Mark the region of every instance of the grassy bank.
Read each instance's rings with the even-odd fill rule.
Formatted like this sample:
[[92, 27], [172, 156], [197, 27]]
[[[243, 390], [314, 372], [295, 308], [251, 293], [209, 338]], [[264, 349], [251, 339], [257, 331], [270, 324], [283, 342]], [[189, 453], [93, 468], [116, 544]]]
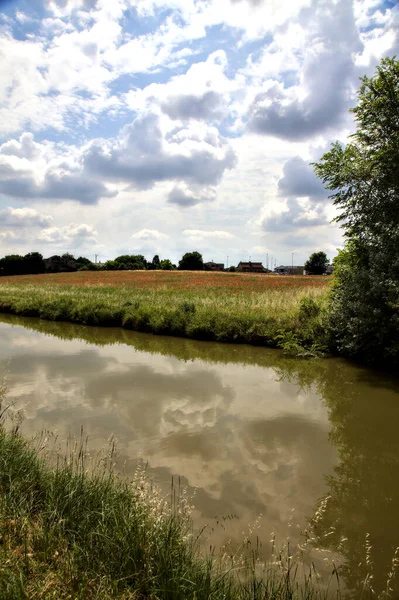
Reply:
[[322, 312], [320, 308], [328, 286], [327, 278], [286, 277], [215, 273], [114, 272], [86, 273], [82, 273], [4, 278], [0, 279], [0, 311], [52, 320], [58, 320], [91, 325], [115, 326], [159, 334], [220, 341], [259, 344], [272, 347], [298, 344], [306, 348], [323, 344]]
[[129, 482], [113, 473], [113, 448], [97, 459], [95, 465], [88, 469], [88, 455], [84, 440], [74, 445], [65, 458], [49, 461], [43, 458], [46, 442], [42, 435], [35, 443], [24, 440], [18, 432], [18, 426], [6, 427], [2, 417], [0, 427], [0, 596], [3, 600], [51, 599], [112, 599], [191, 600], [212, 599], [216, 600], [305, 599], [329, 597], [318, 582], [314, 567], [305, 567], [300, 561], [300, 555], [287, 548], [285, 554], [275, 552], [269, 565], [261, 562], [257, 547], [246, 560], [239, 556], [205, 557], [199, 550], [198, 538], [193, 534], [188, 502], [183, 492], [173, 503], [166, 503], [150, 485], [141, 471]]

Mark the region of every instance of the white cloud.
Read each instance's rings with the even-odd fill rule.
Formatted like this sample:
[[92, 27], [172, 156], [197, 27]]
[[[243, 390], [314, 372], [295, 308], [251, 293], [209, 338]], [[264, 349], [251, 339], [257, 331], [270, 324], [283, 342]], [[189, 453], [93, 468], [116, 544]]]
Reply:
[[2, 226], [13, 227], [29, 227], [35, 226], [44, 227], [50, 225], [54, 218], [50, 215], [40, 213], [35, 209], [25, 207], [23, 208], [18, 208], [8, 207], [5, 209], [0, 209], [0, 222]]
[[227, 76], [225, 72], [228, 65], [226, 54], [222, 49], [210, 54], [205, 61], [193, 63], [185, 73], [171, 77], [166, 83], [153, 83], [142, 89], [130, 90], [125, 97], [126, 103], [133, 110], [140, 110], [147, 109], [153, 106], [160, 106], [165, 113], [173, 120], [179, 119], [183, 120], [192, 119], [211, 121], [220, 120], [226, 115], [227, 108], [230, 103], [232, 93], [244, 85], [244, 79], [243, 75], [237, 75], [232, 79]]
[[103, 140], [93, 141], [84, 151], [82, 157], [84, 172], [94, 177], [109, 181], [129, 182], [139, 189], [147, 189], [153, 187], [156, 182], [169, 181], [181, 182], [185, 185], [207, 189], [217, 184], [221, 179], [225, 170], [233, 167], [235, 163], [235, 155], [227, 140], [220, 135], [217, 129], [203, 126], [199, 129], [180, 126], [168, 133], [163, 132], [163, 123], [158, 114], [150, 112], [139, 116], [130, 124], [122, 129], [118, 138], [107, 141]]
[[71, 223], [62, 227], [50, 227], [42, 230], [37, 238], [39, 242], [44, 242], [48, 244], [54, 244], [60, 246], [80, 247], [89, 244], [97, 244], [97, 238], [98, 234], [92, 225]]
[[30, 160], [38, 158], [41, 152], [40, 145], [35, 143], [33, 134], [29, 132], [24, 132], [20, 137], [19, 141], [15, 140], [10, 140], [6, 142], [0, 146], [0, 153]]
[[5, 242], [7, 242], [16, 243], [21, 241], [22, 237], [16, 234], [15, 232], [11, 231], [0, 231], [0, 241]]
[[[150, 250], [162, 240], [162, 250], [175, 261], [192, 243], [221, 261], [227, 247], [230, 260], [240, 259], [244, 248], [252, 255], [259, 251], [283, 257], [295, 243], [299, 249], [314, 244], [331, 247], [340, 236], [336, 226], [326, 225], [333, 212], [307, 162], [317, 160], [333, 139], [345, 139], [354, 124], [346, 109], [354, 104], [359, 75], [372, 73], [381, 56], [393, 54], [398, 47], [398, 7], [385, 8], [379, 0], [298, 0], [114, 0], [42, 0], [47, 12], [41, 22], [27, 2], [9, 10], [0, 33], [0, 136], [0, 214], [2, 250], [16, 241], [23, 250], [83, 247], [98, 246], [97, 240], [106, 240], [108, 256], [131, 251], [132, 244]], [[79, 212], [76, 226], [69, 223], [78, 203]], [[253, 128], [263, 135], [248, 132], [248, 117]]]
[[134, 234], [130, 237], [137, 239], [144, 240], [158, 240], [167, 239], [169, 236], [156, 230], [150, 229], [142, 229]]
[[201, 239], [208, 239], [223, 240], [230, 239], [234, 238], [234, 235], [228, 232], [224, 231], [220, 231], [216, 230], [215, 231], [195, 230], [187, 229], [182, 232], [184, 236], [192, 238]]

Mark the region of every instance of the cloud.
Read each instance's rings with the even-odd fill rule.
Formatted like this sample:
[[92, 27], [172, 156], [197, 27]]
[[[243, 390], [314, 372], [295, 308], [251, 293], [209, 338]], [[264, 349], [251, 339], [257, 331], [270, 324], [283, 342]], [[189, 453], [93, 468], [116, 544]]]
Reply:
[[116, 192], [109, 191], [103, 183], [89, 178], [81, 173], [75, 173], [53, 168], [48, 169], [40, 183], [35, 178], [33, 172], [33, 165], [29, 165], [31, 171], [26, 167], [22, 170], [16, 169], [0, 156], [0, 192], [9, 197], [25, 200], [74, 200], [83, 204], [96, 204], [100, 198], [108, 198], [116, 196]]
[[227, 75], [228, 63], [226, 52], [222, 50], [213, 51], [204, 61], [193, 62], [187, 71], [173, 76], [164, 83], [152, 83], [142, 89], [130, 90], [125, 96], [126, 102], [130, 108], [141, 112], [145, 110], [149, 111], [158, 106], [170, 119], [186, 121], [191, 120], [216, 122], [223, 120], [229, 113], [229, 104], [231, 104], [231, 97], [243, 84], [243, 76], [237, 73], [232, 77]]
[[[100, 198], [110, 198], [115, 196], [116, 192], [109, 191], [103, 183], [89, 178], [81, 173], [72, 172], [55, 165], [48, 168], [39, 182], [35, 176], [35, 163], [24, 160], [17, 163], [13, 158], [29, 158], [34, 143], [32, 137], [21, 135], [21, 143], [12, 140], [1, 147], [0, 160], [0, 193], [12, 198], [16, 198], [24, 200], [75, 200], [83, 204], [96, 204]], [[36, 151], [39, 145], [34, 145]]]
[[162, 110], [172, 119], [189, 119], [206, 120], [221, 119], [223, 116], [223, 97], [211, 89], [200, 96], [196, 96], [191, 94], [170, 97], [167, 101], [161, 104]]
[[277, 232], [292, 231], [297, 229], [313, 227], [329, 224], [329, 220], [325, 212], [325, 207], [321, 204], [312, 204], [308, 202], [302, 203], [295, 198], [290, 198], [287, 201], [283, 211], [279, 213], [272, 212], [262, 220], [262, 227], [264, 231], [273, 232]]
[[216, 131], [216, 142], [209, 136], [210, 128], [203, 127], [200, 139], [192, 134], [190, 128], [179, 128], [167, 136], [163, 134], [159, 115], [151, 113], [138, 116], [131, 124], [124, 127], [119, 137], [106, 144], [93, 142], [82, 156], [85, 173], [109, 180], [132, 183], [137, 189], [150, 189], [156, 182], [176, 180], [188, 184], [208, 186], [217, 184], [221, 179], [225, 170], [230, 169], [235, 165], [235, 154], [225, 139]]
[[168, 203], [174, 204], [180, 207], [190, 207], [201, 203], [215, 200], [216, 196], [216, 191], [214, 187], [209, 187], [195, 190], [183, 185], [179, 185], [174, 187], [169, 193], [168, 198]]
[[16, 208], [8, 207], [5, 209], [0, 209], [0, 221], [2, 226], [11, 227], [26, 227], [24, 226], [44, 227], [49, 226], [53, 220], [53, 216], [40, 213], [35, 209], [29, 208]]
[[295, 156], [284, 163], [283, 172], [283, 176], [278, 183], [279, 195], [286, 196], [306, 197], [327, 198], [330, 192], [326, 191], [322, 182], [315, 175], [312, 167], [309, 163], [298, 156]]
[[191, 238], [204, 239], [211, 239], [220, 240], [231, 239], [235, 237], [234, 235], [228, 232], [215, 230], [216, 231], [194, 230], [188, 229], [181, 232], [186, 236]]
[[23, 237], [24, 236], [18, 235], [12, 231], [0, 231], [0, 240], [1, 242], [12, 243], [18, 243], [22, 241]]
[[171, 121], [164, 122], [162, 115], [152, 112], [147, 112], [136, 117], [131, 124], [123, 126], [116, 137], [105, 140], [94, 140], [81, 148], [76, 148], [68, 155], [64, 149], [55, 147], [51, 151], [44, 145], [34, 143], [33, 136], [23, 134], [19, 140], [10, 140], [0, 148], [0, 192], [11, 198], [30, 200], [74, 200], [86, 205], [95, 204], [102, 198], [116, 197], [117, 193], [106, 188], [106, 182], [128, 183], [139, 190], [150, 189], [158, 182], [175, 182], [175, 188], [169, 195], [169, 201], [182, 207], [212, 200], [216, 197], [215, 187], [221, 180], [226, 169], [231, 169], [235, 164], [236, 156], [228, 142], [214, 126], [196, 124], [174, 125], [170, 128]]
[[25, 132], [20, 136], [19, 141], [15, 140], [10, 140], [6, 142], [0, 146], [0, 153], [5, 155], [9, 155], [30, 160], [37, 158], [40, 154], [40, 146], [34, 142], [34, 137], [32, 133], [28, 132]]
[[141, 229], [141, 230], [133, 234], [131, 237], [135, 239], [146, 240], [160, 240], [169, 238], [169, 236], [156, 230], [148, 229]]
[[[363, 46], [354, 19], [352, 3], [345, 0], [338, 0], [334, 4], [328, 0], [313, 0], [311, 8], [302, 9], [298, 21], [306, 32], [304, 46], [301, 50], [303, 57], [302, 71], [300, 75], [300, 86], [286, 88], [283, 83], [277, 82], [268, 89], [257, 94], [249, 110], [249, 129], [259, 134], [272, 135], [289, 140], [304, 140], [339, 124], [345, 116], [350, 105], [357, 79], [357, 73], [353, 58], [354, 54], [362, 51]], [[278, 49], [274, 47], [266, 51], [272, 53]]]
[[[80, 237], [70, 228], [70, 200], [79, 202], [77, 222], [90, 223], [107, 240], [107, 256], [129, 251], [129, 246], [166, 245], [173, 261], [184, 248], [176, 242], [184, 227], [197, 234], [208, 231], [239, 232], [228, 254], [239, 259], [240, 248], [268, 247], [279, 256], [283, 238], [332, 236], [335, 227], [320, 226], [333, 216], [328, 194], [314, 176], [306, 158], [312, 154], [312, 146], [327, 147], [333, 136], [344, 138], [354, 125], [346, 110], [356, 103], [354, 92], [363, 73], [371, 75], [381, 56], [393, 53], [399, 42], [398, 7], [378, 0], [35, 0], [31, 2], [10, 3], [5, 10], [0, 34], [3, 85], [0, 90], [0, 231], [6, 232], [11, 245], [11, 231], [25, 236], [20, 245], [27, 253], [43, 228], [42, 245], [57, 243], [57, 241], [91, 236], [83, 231]], [[220, 237], [193, 237], [196, 245], [215, 255], [226, 242]], [[71, 241], [59, 241], [60, 246], [73, 250]], [[14, 213], [19, 206], [37, 212]], [[262, 230], [278, 232], [262, 236]], [[169, 240], [155, 236], [169, 234]]]
[[71, 224], [61, 227], [51, 227], [42, 230], [38, 236], [38, 241], [63, 246], [65, 245], [73, 247], [78, 247], [87, 244], [97, 244], [97, 232], [92, 225], [71, 223]]
[[232, 4], [236, 4], [242, 2], [246, 2], [251, 5], [255, 7], [262, 5], [265, 0], [231, 0]]
[[304, 228], [315, 227], [328, 224], [330, 220], [326, 212], [328, 194], [321, 181], [317, 178], [308, 162], [296, 155], [284, 163], [283, 174], [278, 183], [278, 195], [281, 200], [279, 208], [269, 211], [262, 220], [262, 228], [266, 231], [284, 232]]

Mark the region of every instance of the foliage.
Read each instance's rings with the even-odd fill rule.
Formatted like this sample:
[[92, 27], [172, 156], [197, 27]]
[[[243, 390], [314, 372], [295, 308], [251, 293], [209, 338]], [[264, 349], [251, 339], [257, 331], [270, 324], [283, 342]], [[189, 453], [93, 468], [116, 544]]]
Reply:
[[193, 252], [189, 252], [184, 254], [182, 258], [179, 262], [179, 270], [203, 270], [204, 267], [202, 255], [199, 252], [195, 251]]
[[172, 263], [169, 259], [162, 259], [160, 263], [160, 268], [167, 271], [169, 270], [173, 270], [174, 268], [173, 264]]
[[322, 251], [312, 253], [305, 265], [305, 269], [309, 274], [314, 275], [320, 275], [324, 274], [329, 263], [326, 253]]
[[0, 275], [6, 276], [9, 275], [36, 274], [45, 272], [45, 264], [42, 255], [37, 252], [32, 252], [24, 256], [18, 255], [10, 255], [6, 256], [0, 260]]
[[44, 260], [46, 272], [50, 273], [69, 272], [78, 271], [79, 265], [73, 255], [67, 253], [61, 256], [54, 255]]
[[24, 257], [24, 261], [26, 273], [37, 274], [45, 272], [45, 264], [43, 260], [43, 256], [37, 252], [33, 252], [25, 255]]
[[92, 271], [97, 270], [97, 265], [87, 258], [82, 256], [81, 256], [75, 260], [78, 266], [78, 270], [87, 270]]
[[152, 264], [151, 262], [153, 270], [157, 270], [161, 268], [160, 260], [158, 255], [156, 255], [153, 257]]
[[228, 270], [230, 272], [236, 272], [236, 267], [234, 266], [230, 266]]
[[345, 148], [337, 142], [314, 166], [316, 173], [333, 193], [334, 204], [341, 210], [337, 220], [345, 230], [346, 246], [336, 261], [336, 284], [332, 293], [329, 325], [333, 349], [347, 355], [361, 358], [367, 361], [396, 365], [399, 361], [399, 122], [399, 62], [394, 58], [387, 58], [382, 60], [373, 78], [363, 77], [358, 94], [358, 105], [353, 110], [357, 127], [351, 141]]

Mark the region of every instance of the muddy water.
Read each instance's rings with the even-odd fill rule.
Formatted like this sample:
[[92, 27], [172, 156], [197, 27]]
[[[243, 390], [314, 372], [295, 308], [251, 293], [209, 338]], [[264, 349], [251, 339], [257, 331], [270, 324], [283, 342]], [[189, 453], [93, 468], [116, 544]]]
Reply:
[[57, 432], [60, 440], [79, 434], [82, 426], [89, 436], [92, 450], [103, 447], [112, 434], [118, 439], [119, 454], [127, 472], [135, 470], [138, 460], [148, 464], [148, 472], [166, 492], [174, 476], [194, 495], [194, 519], [198, 526], [206, 524], [205, 543], [220, 546], [230, 540], [235, 547], [250, 530], [265, 542], [266, 553], [271, 531], [281, 540], [288, 536], [295, 542], [308, 519], [313, 517], [321, 499], [328, 499], [316, 526], [323, 539], [315, 559], [321, 570], [325, 559], [337, 554], [344, 564], [342, 575], [349, 590], [358, 596], [359, 586], [367, 571], [365, 541], [369, 533], [375, 588], [382, 590], [393, 554], [399, 542], [399, 381], [337, 359], [305, 361], [286, 358], [279, 352], [261, 348], [210, 343], [147, 335], [115, 329], [85, 327], [2, 315], [0, 319], [0, 366], [8, 367], [8, 398], [24, 411], [23, 429], [27, 435], [43, 428]]

